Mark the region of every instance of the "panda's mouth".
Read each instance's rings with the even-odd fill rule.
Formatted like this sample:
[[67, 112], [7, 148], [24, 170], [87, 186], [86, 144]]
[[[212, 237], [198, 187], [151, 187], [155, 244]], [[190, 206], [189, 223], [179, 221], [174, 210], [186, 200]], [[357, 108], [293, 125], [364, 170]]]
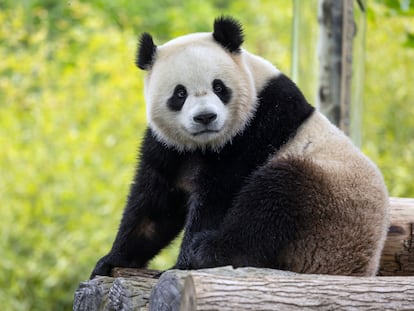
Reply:
[[212, 134], [217, 133], [220, 131], [218, 130], [205, 129], [194, 133], [191, 134], [194, 136], [198, 136], [206, 134]]

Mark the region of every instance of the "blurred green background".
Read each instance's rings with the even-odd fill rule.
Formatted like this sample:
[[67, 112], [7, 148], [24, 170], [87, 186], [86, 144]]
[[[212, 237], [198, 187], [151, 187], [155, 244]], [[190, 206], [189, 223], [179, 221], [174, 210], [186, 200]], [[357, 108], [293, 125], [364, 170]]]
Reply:
[[[87, 279], [97, 259], [109, 250], [117, 229], [136, 162], [136, 155], [145, 125], [145, 106], [142, 93], [143, 75], [134, 65], [137, 36], [144, 31], [152, 32], [157, 43], [189, 32], [210, 31], [213, 18], [221, 14], [231, 14], [245, 24], [247, 49], [270, 60], [283, 71], [290, 75], [292, 2], [288, 1], [228, 1], [224, 0], [204, 1], [136, 1], [118, 0], [108, 1], [0, 0], [0, 7], [0, 233], [0, 304], [3, 310], [71, 310], [73, 294], [79, 282]], [[414, 11], [410, 1], [371, 0], [368, 5], [366, 60], [362, 148], [382, 169], [390, 194], [394, 196], [414, 197]], [[176, 250], [171, 247], [151, 263], [152, 268], [164, 269], [173, 263]]]

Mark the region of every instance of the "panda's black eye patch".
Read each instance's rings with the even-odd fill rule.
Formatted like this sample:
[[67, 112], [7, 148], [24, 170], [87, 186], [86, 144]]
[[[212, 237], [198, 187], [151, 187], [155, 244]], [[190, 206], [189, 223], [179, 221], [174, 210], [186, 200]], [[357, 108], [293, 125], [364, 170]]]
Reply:
[[171, 110], [176, 111], [180, 111], [185, 102], [186, 99], [188, 95], [186, 89], [183, 85], [179, 84], [175, 88], [172, 96], [171, 96], [167, 102], [167, 105]]
[[223, 81], [219, 79], [215, 79], [214, 81], [213, 79], [212, 86], [213, 92], [217, 95], [224, 104], [226, 104], [230, 101], [232, 93], [231, 89], [225, 85]]

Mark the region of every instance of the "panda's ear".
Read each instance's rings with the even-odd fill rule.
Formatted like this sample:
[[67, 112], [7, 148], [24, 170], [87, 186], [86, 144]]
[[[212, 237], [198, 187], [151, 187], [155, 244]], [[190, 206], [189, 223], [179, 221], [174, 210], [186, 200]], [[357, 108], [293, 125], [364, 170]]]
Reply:
[[244, 40], [243, 30], [241, 24], [236, 20], [231, 17], [225, 17], [221, 16], [223, 17], [216, 18], [214, 22], [214, 26], [213, 37], [217, 42], [225, 48], [232, 53], [240, 53], [240, 47]]
[[149, 70], [152, 66], [155, 59], [157, 48], [158, 47], [154, 44], [153, 39], [151, 35], [147, 33], [143, 33], [140, 38], [139, 41], [136, 62], [137, 67], [143, 70]]

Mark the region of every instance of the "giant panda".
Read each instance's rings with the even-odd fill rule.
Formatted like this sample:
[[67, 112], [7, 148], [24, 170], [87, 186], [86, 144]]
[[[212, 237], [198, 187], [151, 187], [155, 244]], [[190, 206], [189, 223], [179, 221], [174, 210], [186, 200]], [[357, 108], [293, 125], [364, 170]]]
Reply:
[[145, 90], [148, 126], [140, 151], [140, 158], [117, 235], [109, 253], [98, 261], [91, 275], [109, 275], [112, 267], [143, 267], [184, 229], [180, 251], [174, 269], [196, 269], [228, 265], [235, 267], [251, 266], [282, 269], [302, 273], [332, 274], [369, 276], [376, 273], [388, 226], [388, 196], [381, 174], [376, 166], [356, 148], [344, 134], [309, 104], [295, 84], [269, 62], [241, 48], [244, 38], [241, 23], [230, 17], [219, 17], [214, 22], [213, 32], [184, 35], [159, 46], [155, 45], [150, 34], [145, 33], [140, 37], [136, 65], [146, 71]]

